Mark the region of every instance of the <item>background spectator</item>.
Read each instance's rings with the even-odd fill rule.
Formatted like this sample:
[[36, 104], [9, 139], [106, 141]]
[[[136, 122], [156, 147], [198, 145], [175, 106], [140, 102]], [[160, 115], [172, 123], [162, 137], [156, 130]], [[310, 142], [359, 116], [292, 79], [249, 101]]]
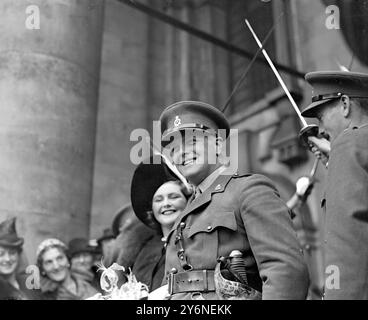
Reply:
[[97, 293], [97, 290], [77, 273], [72, 271], [71, 268], [70, 261], [67, 254], [67, 248], [64, 243], [57, 239], [47, 239], [40, 244], [37, 250], [37, 264], [41, 272], [41, 290], [44, 298], [51, 300], [77, 300], [87, 298]]

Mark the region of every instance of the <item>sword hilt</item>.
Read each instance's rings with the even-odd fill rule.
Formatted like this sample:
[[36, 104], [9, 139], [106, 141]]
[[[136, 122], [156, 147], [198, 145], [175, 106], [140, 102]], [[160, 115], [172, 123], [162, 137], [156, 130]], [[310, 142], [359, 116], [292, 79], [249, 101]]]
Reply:
[[305, 126], [300, 130], [299, 134], [299, 138], [302, 143], [304, 146], [309, 148], [310, 146], [310, 142], [308, 141], [308, 137], [315, 136], [313, 137], [317, 137], [319, 133], [319, 128], [317, 125], [313, 124], [308, 124], [310, 125]]

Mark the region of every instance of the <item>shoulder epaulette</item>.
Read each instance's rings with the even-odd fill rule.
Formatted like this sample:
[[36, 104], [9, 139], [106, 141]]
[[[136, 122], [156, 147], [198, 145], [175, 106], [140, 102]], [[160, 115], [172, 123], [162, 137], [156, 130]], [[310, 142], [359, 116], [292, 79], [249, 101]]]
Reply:
[[248, 177], [252, 175], [251, 173], [244, 174], [240, 174], [237, 172], [235, 173], [234, 173], [232, 177], [235, 178]]

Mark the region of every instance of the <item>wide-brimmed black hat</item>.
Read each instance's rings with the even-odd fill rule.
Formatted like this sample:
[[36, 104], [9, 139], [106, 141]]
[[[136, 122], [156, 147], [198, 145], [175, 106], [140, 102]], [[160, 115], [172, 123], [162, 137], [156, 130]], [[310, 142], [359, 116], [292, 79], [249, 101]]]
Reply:
[[225, 133], [224, 138], [228, 137], [230, 130], [230, 126], [228, 121], [224, 115], [220, 110], [209, 104], [198, 101], [179, 101], [165, 108], [160, 117], [162, 140], [163, 145], [169, 143], [168, 137], [172, 136], [176, 132], [189, 129], [196, 130], [198, 129], [211, 132], [215, 131], [217, 135], [219, 129], [224, 129]]
[[89, 245], [89, 243], [88, 239], [82, 238], [74, 238], [69, 242], [68, 249], [68, 253], [71, 258], [75, 255], [77, 254], [86, 252], [87, 253], [92, 253], [92, 254], [96, 253], [96, 249], [93, 247]]
[[22, 247], [24, 240], [22, 237], [18, 237], [16, 230], [16, 219], [15, 217], [6, 220], [1, 223], [0, 224], [0, 244], [1, 246], [18, 248]]
[[131, 184], [131, 201], [134, 212], [139, 219], [148, 226], [156, 230], [161, 230], [159, 223], [152, 218], [152, 198], [159, 187], [166, 182], [178, 180], [178, 179], [169, 169], [164, 163], [158, 164], [153, 164], [153, 161], [145, 161], [138, 165], [134, 173]]
[[305, 76], [306, 81], [312, 86], [312, 103], [307, 106], [301, 113], [303, 117], [316, 117], [316, 111], [322, 107], [325, 104], [336, 99], [339, 99], [342, 95], [346, 95], [352, 98], [368, 98], [368, 74], [344, 71], [318, 71], [307, 73]]

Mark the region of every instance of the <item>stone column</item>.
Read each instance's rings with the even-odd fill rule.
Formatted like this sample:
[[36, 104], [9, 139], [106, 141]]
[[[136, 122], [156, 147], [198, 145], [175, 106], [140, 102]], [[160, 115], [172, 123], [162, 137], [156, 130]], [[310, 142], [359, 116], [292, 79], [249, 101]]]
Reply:
[[[154, 76], [149, 74], [148, 58], [151, 54], [147, 49], [155, 40], [148, 38], [150, 25], [148, 22], [149, 16], [116, 0], [105, 1], [104, 36], [103, 37], [101, 67], [101, 78], [99, 92], [99, 107], [97, 123], [96, 153], [94, 171], [94, 181], [90, 237], [98, 237], [102, 235], [102, 229], [111, 226], [115, 213], [122, 207], [130, 202], [130, 185], [135, 166], [130, 157], [131, 148], [138, 143], [130, 140], [130, 136], [133, 130], [147, 127], [147, 111], [155, 102], [147, 98], [148, 94], [147, 81]], [[154, 80], [157, 84], [165, 82], [158, 75]], [[146, 129], [151, 130], [151, 126]]]
[[[171, 50], [169, 50], [169, 63], [172, 63], [168, 67], [169, 72], [167, 78], [170, 87], [174, 93], [172, 94], [173, 100], [202, 100], [221, 108], [227, 99], [230, 92], [229, 79], [229, 53], [225, 50], [215, 45], [179, 29], [173, 29], [169, 26], [167, 30], [168, 35], [167, 38], [171, 40]], [[227, 40], [227, 28], [226, 5], [222, 2], [218, 2], [199, 0], [182, 0], [184, 1], [173, 2], [167, 13], [177, 19], [195, 28], [215, 36], [223, 40]]]
[[[29, 260], [33, 263], [36, 247], [40, 241], [49, 237], [56, 237], [68, 242], [73, 237], [88, 236], [89, 227], [93, 172], [98, 91], [104, 0], [35, 0], [31, 2], [26, 0], [1, 0], [0, 5], [0, 153], [0, 221], [8, 216], [18, 216], [18, 232], [25, 237], [25, 247]], [[27, 29], [25, 21], [34, 11], [25, 11], [31, 3], [39, 9], [40, 29]]]

